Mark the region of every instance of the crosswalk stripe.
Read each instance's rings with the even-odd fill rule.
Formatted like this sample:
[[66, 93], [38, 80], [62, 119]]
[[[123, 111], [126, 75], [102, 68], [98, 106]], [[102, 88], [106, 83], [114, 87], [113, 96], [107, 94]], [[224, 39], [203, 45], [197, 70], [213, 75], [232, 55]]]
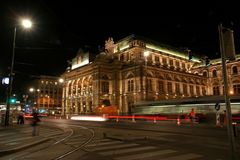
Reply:
[[190, 160], [191, 159], [203, 157], [202, 155], [190, 153], [191, 154], [185, 154], [177, 156], [171, 157], [169, 157], [162, 160]]
[[22, 138], [24, 137], [18, 137], [20, 138], [16, 138], [9, 140], [10, 139], [6, 140], [1, 140], [1, 143], [4, 143], [15, 142], [23, 140], [31, 139], [33, 137], [28, 137]]
[[1, 132], [0, 137], [11, 135], [15, 135], [13, 134], [18, 135], [15, 133], [2, 133]]
[[119, 154], [132, 152], [137, 151], [147, 150], [152, 149], [156, 149], [156, 147], [151, 146], [147, 146], [145, 147], [141, 147], [126, 149], [118, 150], [114, 150], [105, 152], [101, 152], [100, 154], [105, 156], [109, 155], [113, 155], [114, 153], [114, 155]]
[[121, 144], [113, 146], [107, 146], [93, 149], [93, 151], [107, 150], [110, 149], [117, 149], [121, 148], [128, 147], [138, 146], [140, 144], [131, 143], [133, 144]]
[[114, 144], [118, 144], [123, 142], [115, 141], [111, 141], [109, 142], [102, 142], [94, 144], [87, 145], [86, 147], [100, 146], [105, 145]]
[[153, 152], [148, 152], [137, 154], [132, 155], [117, 157], [118, 158], [114, 158], [114, 160], [127, 160], [125, 159], [130, 160], [142, 159], [145, 158], [152, 157], [154, 156], [167, 154], [176, 152], [178, 151], [172, 150], [162, 150]]

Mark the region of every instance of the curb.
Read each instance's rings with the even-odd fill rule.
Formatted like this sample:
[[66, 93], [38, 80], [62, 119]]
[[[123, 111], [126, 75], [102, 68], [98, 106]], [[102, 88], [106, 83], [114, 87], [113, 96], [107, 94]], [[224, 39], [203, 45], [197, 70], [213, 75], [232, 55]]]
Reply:
[[0, 150], [0, 157], [13, 153], [17, 152], [23, 149], [29, 148], [29, 147], [43, 143], [50, 140], [50, 138], [43, 138], [43, 139], [30, 143], [25, 145], [19, 146], [15, 148], [4, 150]]

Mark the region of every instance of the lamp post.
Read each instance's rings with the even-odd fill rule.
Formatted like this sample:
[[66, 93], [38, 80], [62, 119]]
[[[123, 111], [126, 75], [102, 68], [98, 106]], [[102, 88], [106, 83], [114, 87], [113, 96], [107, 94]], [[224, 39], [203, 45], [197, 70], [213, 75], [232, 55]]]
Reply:
[[[13, 43], [12, 54], [11, 65], [9, 77], [10, 82], [9, 83], [7, 94], [7, 106], [5, 116], [5, 126], [8, 126], [9, 124], [9, 120], [10, 104], [10, 100], [12, 92], [13, 76], [14, 75], [13, 71], [14, 67], [15, 51], [16, 34], [17, 32], [17, 26], [14, 27]], [[27, 19], [23, 19], [22, 22], [22, 26], [27, 29], [31, 28], [32, 26], [32, 25], [31, 21]]]
[[237, 157], [237, 153], [236, 148], [235, 139], [233, 131], [232, 121], [231, 104], [228, 92], [228, 81], [227, 74], [226, 57], [226, 53], [223, 35], [223, 28], [224, 28], [221, 23], [220, 25], [219, 23], [218, 28], [219, 34], [220, 48], [222, 63], [222, 69], [224, 84], [224, 94], [226, 107], [227, 121], [227, 129], [230, 146], [230, 157], [233, 160], [239, 159]]

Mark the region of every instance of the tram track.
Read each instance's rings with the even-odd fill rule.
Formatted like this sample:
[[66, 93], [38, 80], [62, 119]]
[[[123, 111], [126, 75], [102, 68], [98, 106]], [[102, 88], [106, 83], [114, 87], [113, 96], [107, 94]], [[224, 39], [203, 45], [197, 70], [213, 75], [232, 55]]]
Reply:
[[[95, 135], [94, 130], [86, 127], [85, 126], [73, 125], [64, 125], [68, 127], [62, 128], [65, 132], [62, 134], [48, 137], [49, 141], [40, 145], [36, 145], [36, 146], [23, 151], [24, 152], [19, 152], [15, 155], [9, 159], [14, 160], [30, 159], [33, 157], [37, 155], [44, 155], [47, 153], [51, 152], [51, 149], [55, 155], [51, 155], [48, 159], [55, 160], [60, 160], [64, 158], [81, 149], [85, 150], [84, 149], [84, 146], [91, 142], [93, 139]], [[71, 141], [75, 141], [76, 139], [75, 138], [79, 136], [81, 132], [82, 133], [89, 135], [83, 138], [85, 140], [81, 141], [79, 139], [79, 143], [74, 145], [71, 144]], [[68, 146], [70, 146], [65, 148], [69, 148], [71, 149], [65, 150], [60, 151], [62, 152], [55, 152], [53, 151], [61, 145]]]
[[[62, 159], [67, 156], [79, 150], [80, 149], [84, 149], [83, 147], [91, 142], [95, 136], [95, 134], [94, 130], [90, 129], [86, 127], [81, 126], [77, 126], [78, 127], [89, 130], [91, 132], [91, 136], [84, 142], [77, 147], [76, 147], [73, 149], [55, 158], [54, 159], [54, 160], [58, 160]], [[70, 125], [72, 126], [76, 126], [77, 125]]]

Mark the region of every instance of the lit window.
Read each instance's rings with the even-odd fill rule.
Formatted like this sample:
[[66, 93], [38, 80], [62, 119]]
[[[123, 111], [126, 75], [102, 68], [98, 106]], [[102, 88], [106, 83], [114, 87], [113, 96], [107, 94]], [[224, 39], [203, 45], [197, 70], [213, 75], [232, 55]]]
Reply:
[[128, 80], [128, 92], [133, 92], [134, 90], [134, 81], [132, 80]]

